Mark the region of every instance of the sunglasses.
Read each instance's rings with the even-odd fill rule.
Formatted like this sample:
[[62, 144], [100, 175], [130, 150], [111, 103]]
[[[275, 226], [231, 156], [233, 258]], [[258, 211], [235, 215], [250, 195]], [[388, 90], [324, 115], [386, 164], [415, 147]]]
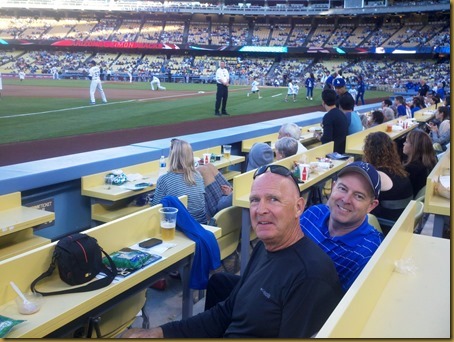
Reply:
[[263, 174], [269, 169], [271, 173], [277, 174], [286, 177], [290, 176], [291, 178], [294, 182], [298, 190], [299, 193], [300, 191], [299, 186], [299, 182], [290, 170], [283, 166], [279, 165], [265, 165], [260, 167], [254, 172], [253, 179]]

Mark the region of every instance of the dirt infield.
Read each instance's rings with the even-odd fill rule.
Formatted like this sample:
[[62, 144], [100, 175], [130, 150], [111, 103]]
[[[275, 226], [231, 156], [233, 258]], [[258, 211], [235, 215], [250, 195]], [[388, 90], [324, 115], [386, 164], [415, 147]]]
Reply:
[[[249, 115], [214, 117], [202, 120], [162, 126], [159, 130], [154, 127], [145, 127], [116, 131], [82, 135], [36, 141], [0, 145], [0, 166], [8, 165], [83, 152], [127, 145], [141, 142], [202, 132], [239, 126], [268, 120], [323, 110], [321, 105], [304, 108], [266, 112]], [[9, 86], [4, 92], [4, 96], [49, 97], [49, 91], [62, 97], [75, 98], [86, 97], [88, 102], [88, 88], [40, 87]], [[153, 96], [162, 96], [162, 92], [157, 91], [113, 89], [111, 87], [108, 91], [108, 99], [132, 99], [153, 98]], [[165, 91], [166, 96], [178, 95], [182, 97], [189, 96], [195, 92]], [[207, 96], [213, 96], [214, 93], [207, 93]]]

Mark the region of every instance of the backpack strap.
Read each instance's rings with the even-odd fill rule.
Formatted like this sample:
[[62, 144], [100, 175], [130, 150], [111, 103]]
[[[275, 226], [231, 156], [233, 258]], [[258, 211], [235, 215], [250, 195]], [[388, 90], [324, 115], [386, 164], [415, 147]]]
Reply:
[[106, 277], [91, 282], [86, 285], [78, 287], [71, 288], [66, 290], [55, 291], [51, 292], [43, 292], [36, 289], [36, 286], [38, 282], [47, 277], [51, 276], [56, 267], [55, 256], [55, 251], [51, 263], [47, 271], [42, 274], [32, 282], [31, 286], [31, 291], [42, 294], [44, 296], [63, 294], [85, 292], [96, 290], [107, 286], [112, 282], [117, 274], [117, 269], [113, 261], [109, 255], [101, 248], [101, 252], [105, 255], [109, 262], [111, 268], [109, 268], [103, 264], [102, 272], [106, 273]]

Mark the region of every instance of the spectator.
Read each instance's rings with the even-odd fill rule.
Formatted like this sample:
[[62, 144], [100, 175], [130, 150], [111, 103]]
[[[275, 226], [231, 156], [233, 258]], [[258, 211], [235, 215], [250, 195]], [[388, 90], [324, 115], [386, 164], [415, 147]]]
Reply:
[[413, 197], [415, 197], [421, 188], [422, 189], [426, 184], [427, 178], [437, 162], [435, 152], [432, 145], [432, 142], [428, 134], [421, 130], [416, 129], [409, 132], [403, 145], [403, 153], [406, 157], [403, 165], [406, 171], [408, 172], [413, 191]]
[[201, 174], [205, 185], [205, 200], [208, 219], [212, 218], [217, 212], [232, 205], [232, 195], [233, 189], [231, 185], [213, 164], [209, 163], [197, 167], [197, 171]]
[[429, 85], [428, 85], [424, 79], [421, 79], [420, 82], [420, 87], [418, 92], [419, 96], [426, 97], [430, 89]]
[[444, 84], [440, 82], [439, 84], [438, 82], [438, 85], [436, 93], [441, 100], [444, 100], [446, 98], [446, 94], [445, 89], [443, 85]]
[[301, 128], [297, 125], [294, 123], [284, 123], [280, 128], [278, 134], [278, 139], [280, 139], [284, 137], [290, 137], [295, 139], [298, 143], [298, 149], [297, 153], [301, 153], [308, 150], [307, 149], [300, 141], [301, 137]]
[[446, 151], [447, 146], [450, 142], [450, 117], [448, 108], [444, 106], [438, 108], [434, 118], [439, 121], [439, 126], [433, 122], [429, 122], [428, 126], [430, 130], [429, 134], [431, 138], [433, 143], [438, 143], [443, 151]]
[[276, 141], [275, 146], [276, 160], [278, 160], [297, 154], [298, 150], [298, 141], [293, 138], [289, 137], [282, 137]]
[[399, 95], [395, 97], [394, 105], [395, 103], [397, 113], [397, 117], [404, 117], [402, 116], [410, 117], [411, 115], [410, 108], [407, 113], [407, 108], [405, 100], [403, 97]]
[[420, 109], [425, 108], [424, 101], [419, 97], [414, 97], [412, 103], [411, 107], [410, 105], [411, 112], [411, 116], [414, 117], [414, 113], [417, 111], [422, 110]]
[[377, 125], [382, 124], [385, 120], [384, 114], [381, 111], [377, 110], [375, 111], [373, 111], [372, 114], [371, 119], [369, 123], [369, 127], [373, 127]]
[[[333, 184], [331, 194], [326, 204], [314, 205], [305, 210], [300, 219], [301, 228], [306, 236], [310, 237], [314, 241], [330, 256], [334, 263], [344, 290], [347, 291], [383, 240], [383, 235], [368, 223], [367, 214], [373, 210], [378, 204], [379, 191], [390, 188], [390, 181], [387, 176], [377, 171], [372, 165], [362, 162], [355, 162], [346, 166], [340, 171], [337, 179]], [[381, 177], [385, 178], [382, 183]]]
[[[392, 188], [386, 191], [381, 192], [379, 198], [379, 205], [371, 212], [377, 217], [392, 221], [396, 221], [410, 201], [413, 199], [413, 190], [408, 175], [403, 166], [400, 160], [396, 145], [392, 139], [385, 133], [380, 131], [371, 133], [365, 138], [363, 161], [370, 163], [378, 170], [388, 175], [392, 182]], [[386, 236], [392, 226], [392, 222], [387, 224], [381, 224], [382, 231]]]
[[246, 270], [239, 279], [237, 275], [230, 275], [237, 284], [230, 293], [230, 288], [226, 289], [227, 297], [204, 312], [185, 320], [167, 323], [154, 329], [129, 329], [121, 337], [150, 338], [205, 338], [233, 337], [278, 338], [308, 338], [314, 335], [323, 325], [341, 298], [341, 287], [332, 261], [313, 241], [305, 237], [299, 225], [299, 219], [304, 209], [305, 201], [300, 197], [298, 184], [289, 170], [282, 166], [267, 165], [255, 171], [250, 197], [250, 216], [252, 226], [260, 240], [254, 248]]
[[151, 205], [155, 205], [160, 203], [162, 198], [169, 195], [178, 197], [184, 195], [188, 195], [188, 204], [187, 208], [192, 217], [197, 221], [201, 223], [207, 223], [206, 206], [204, 194], [205, 190], [203, 179], [199, 172], [196, 171], [194, 164], [193, 150], [190, 144], [183, 140], [177, 139], [172, 139], [170, 148], [169, 161], [169, 168], [168, 173], [162, 175], [158, 178], [154, 195]]
[[341, 110], [347, 118], [348, 128], [348, 135], [356, 133], [363, 130], [363, 126], [360, 118], [356, 111], [353, 111], [354, 107], [354, 99], [350, 96], [342, 96], [339, 100], [339, 106]]
[[[337, 95], [336, 100], [336, 107], [339, 108], [339, 102], [342, 97], [350, 97], [353, 103], [354, 104], [355, 102], [352, 95], [347, 91], [346, 87], [346, 83], [344, 79], [342, 78], [338, 78], [334, 79], [333, 84], [335, 91]], [[352, 110], [354, 109], [354, 105], [353, 107]]]
[[345, 153], [345, 147], [346, 137], [348, 134], [348, 124], [347, 119], [343, 112], [335, 106], [336, 98], [336, 91], [329, 89], [322, 91], [322, 105], [327, 112], [322, 119], [323, 135], [319, 133], [314, 133], [314, 136], [319, 139], [324, 144], [334, 140], [334, 152]]
[[396, 119], [395, 118], [395, 111], [392, 107], [393, 104], [391, 100], [390, 99], [386, 99], [382, 101], [382, 109], [384, 116], [384, 122], [392, 120]]
[[260, 142], [254, 144], [251, 149], [248, 155], [247, 171], [255, 169], [261, 166], [266, 165], [273, 162], [274, 158], [274, 153], [270, 145]]

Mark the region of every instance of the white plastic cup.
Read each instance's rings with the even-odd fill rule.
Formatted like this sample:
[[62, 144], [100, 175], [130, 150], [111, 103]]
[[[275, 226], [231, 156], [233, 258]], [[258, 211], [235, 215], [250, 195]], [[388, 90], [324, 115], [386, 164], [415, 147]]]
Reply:
[[175, 239], [175, 230], [177, 217], [178, 209], [173, 207], [164, 207], [159, 209], [159, 210], [161, 216], [160, 221], [161, 233], [161, 237], [163, 241], [169, 241]]
[[231, 147], [233, 146], [229, 145], [223, 145], [223, 152], [224, 158], [229, 159], [231, 155]]

